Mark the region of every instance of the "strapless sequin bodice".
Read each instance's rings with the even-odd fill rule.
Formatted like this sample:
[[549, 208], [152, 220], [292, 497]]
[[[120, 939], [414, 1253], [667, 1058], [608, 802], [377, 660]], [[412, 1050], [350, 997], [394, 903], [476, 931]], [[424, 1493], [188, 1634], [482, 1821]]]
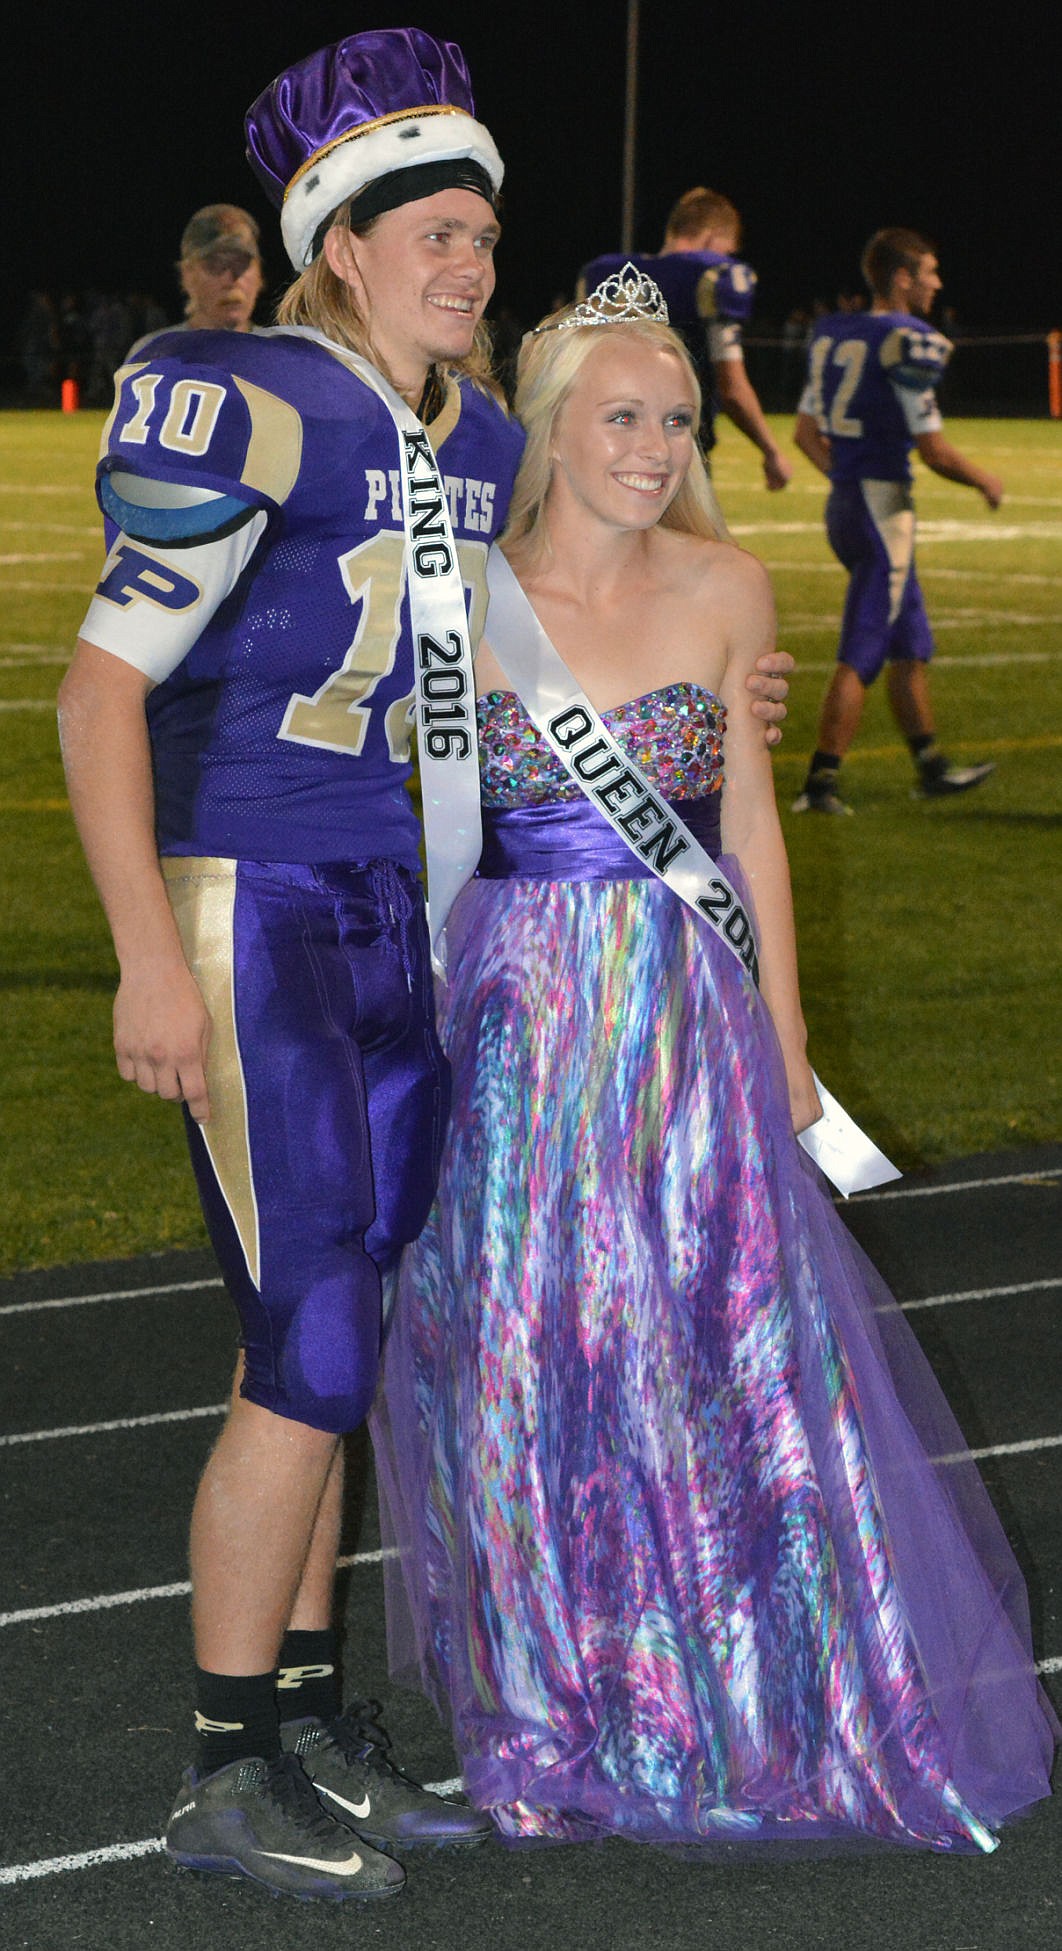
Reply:
[[[658, 792], [670, 800], [696, 799], [721, 790], [726, 712], [718, 697], [696, 684], [680, 681], [601, 713], [606, 726]], [[519, 698], [511, 691], [491, 691], [477, 701], [482, 795], [484, 807], [507, 808], [582, 798], [581, 792], [529, 719]]]

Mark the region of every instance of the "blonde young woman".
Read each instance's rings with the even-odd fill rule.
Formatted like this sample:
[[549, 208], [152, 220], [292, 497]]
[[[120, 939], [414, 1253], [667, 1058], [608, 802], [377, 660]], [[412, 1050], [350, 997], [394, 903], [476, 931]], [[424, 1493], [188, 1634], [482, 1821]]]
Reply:
[[379, 1408], [386, 1504], [401, 1550], [389, 1600], [394, 1668], [413, 1668], [451, 1724], [469, 1792], [505, 1837], [571, 1840], [611, 1833], [659, 1841], [873, 1837], [938, 1849], [991, 1849], [1003, 1818], [1047, 1792], [1053, 1725], [1033, 1677], [1023, 1583], [952, 1419], [898, 1309], [842, 1228], [794, 1134], [819, 1115], [801, 1016], [788, 874], [762, 733], [742, 705], [746, 673], [774, 636], [772, 598], [762, 567], [723, 536], [693, 438], [699, 404], [692, 368], [645, 285], [554, 318], [524, 343], [516, 403], [528, 440], [502, 548], [541, 624], [607, 727], [694, 836], [746, 889], [759, 934], [759, 989], [730, 947], [653, 873], [571, 778], [513, 691], [500, 638], [478, 655], [485, 844], [479, 876], [456, 905], [441, 1032], [454, 1072], [453, 1114], [438, 1199], [425, 1233], [408, 1253]]

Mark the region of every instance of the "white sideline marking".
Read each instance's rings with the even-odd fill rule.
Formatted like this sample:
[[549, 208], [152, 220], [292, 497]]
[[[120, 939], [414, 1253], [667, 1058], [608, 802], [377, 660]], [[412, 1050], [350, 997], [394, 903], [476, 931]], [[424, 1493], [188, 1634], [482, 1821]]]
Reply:
[[[190, 1581], [179, 1581], [168, 1584], [113, 1593], [100, 1594], [73, 1600], [0, 1613], [0, 1627], [39, 1622], [49, 1619], [82, 1615], [150, 1601], [190, 1596], [191, 1588]], [[390, 1558], [398, 1555], [396, 1546], [343, 1555], [336, 1560], [339, 1569], [379, 1564]]]
[[1062, 1276], [1019, 1284], [947, 1293], [906, 1301], [899, 1304], [902, 1310], [907, 1312], [986, 1299], [998, 1299], [1062, 1287]]
[[63, 562], [80, 561], [84, 554], [84, 550], [57, 552], [39, 552], [12, 554], [0, 554], [0, 567], [24, 566], [30, 564], [43, 564], [53, 562]]
[[68, 663], [70, 659], [70, 652], [62, 649], [53, 649], [42, 646], [24, 646], [21, 650], [14, 646], [9, 654], [0, 655], [0, 669], [35, 669]]
[[224, 1286], [220, 1276], [144, 1287], [127, 1290], [110, 1290], [102, 1292], [37, 1300], [0, 1306], [0, 1317], [39, 1310], [72, 1307], [123, 1299], [143, 1298], [181, 1293]]
[[871, 1200], [880, 1202], [911, 1197], [928, 1197], [979, 1190], [991, 1187], [1019, 1184], [1033, 1186], [1046, 1180], [1055, 1180], [1062, 1176], [1062, 1167], [1037, 1169], [1033, 1168], [1025, 1172], [964, 1181], [946, 1182], [929, 1186], [902, 1186], [892, 1190], [874, 1190], [853, 1194], [848, 1204], [862, 1203]]
[[[982, 521], [971, 521], [940, 518], [919, 520], [917, 532], [918, 544], [1004, 542], [1019, 540], [1062, 540], [1062, 522], [1034, 521], [1026, 524], [1006, 523], [997, 525]], [[731, 535], [742, 537], [757, 535], [805, 535], [822, 533], [822, 522], [764, 520], [729, 524]]]
[[71, 523], [42, 521], [33, 523], [17, 519], [0, 519], [0, 530], [30, 532], [37, 534], [75, 534], [89, 538], [98, 544], [100, 540], [100, 529], [95, 525], [84, 523]]
[[[1023, 628], [1035, 627], [1056, 628], [1062, 621], [1062, 614], [969, 608], [932, 616], [932, 626], [935, 631], [971, 630], [972, 626], [993, 626]], [[779, 614], [782, 627], [802, 630], [836, 628], [839, 621], [838, 612], [790, 612], [780, 605]], [[994, 654], [998, 661], [1027, 661], [1045, 653], [1016, 652]], [[993, 653], [986, 653], [983, 657], [974, 655], [963, 658], [965, 663], [989, 662]]]
[[963, 1462], [970, 1459], [979, 1460], [995, 1457], [1030, 1453], [1062, 1447], [1062, 1435], [1051, 1436], [971, 1449], [949, 1454], [932, 1459], [934, 1463], [945, 1464]]
[[[943, 667], [990, 668], [1013, 666], [1046, 665], [1061, 660], [1062, 651], [1022, 651], [1013, 653], [953, 654], [945, 653], [933, 656], [933, 668]], [[799, 678], [805, 674], [829, 674], [835, 669], [837, 661], [835, 656], [828, 659], [813, 659], [799, 658], [795, 675]], [[836, 636], [839, 624], [839, 616], [828, 626], [831, 636]], [[1026, 741], [1018, 741], [1015, 749]]]
[[[846, 574], [840, 562], [832, 561], [808, 562], [797, 559], [772, 559], [763, 557], [764, 566], [772, 573], [820, 573], [834, 576], [840, 581]], [[1002, 580], [998, 571], [950, 568], [936, 565], [920, 565], [919, 577], [959, 581], [966, 583], [982, 581], [998, 586]], [[1062, 587], [1062, 576], [1039, 572], [1007, 571], [1002, 579], [1008, 587], [1013, 584], [1055, 587]]]
[[10, 713], [25, 711], [46, 711], [54, 716], [56, 708], [54, 700], [22, 700], [0, 701], [0, 710]]
[[228, 1402], [218, 1404], [166, 1412], [158, 1412], [138, 1417], [123, 1418], [92, 1424], [60, 1427], [28, 1432], [0, 1435], [0, 1447], [71, 1437], [95, 1435], [223, 1415], [228, 1407]]
[[80, 495], [84, 494], [84, 484], [79, 482], [66, 486], [59, 484], [19, 484], [2, 482], [0, 486], [0, 493], [18, 494], [20, 497], [33, 494], [51, 496], [67, 494]]

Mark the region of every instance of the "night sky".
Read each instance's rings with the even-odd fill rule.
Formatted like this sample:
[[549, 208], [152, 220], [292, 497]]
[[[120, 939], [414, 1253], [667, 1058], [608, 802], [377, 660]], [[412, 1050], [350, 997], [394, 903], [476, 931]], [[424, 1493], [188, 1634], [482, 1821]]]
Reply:
[[[408, 10], [317, 3], [290, 8], [216, 4], [87, 6], [68, 27], [30, 0], [4, 38], [6, 335], [31, 289], [149, 289], [180, 315], [172, 266], [182, 226], [196, 206], [222, 199], [244, 204], [262, 220], [271, 288], [287, 279], [276, 222], [243, 158], [242, 115], [250, 100], [290, 61], [359, 27], [415, 23], [464, 47], [478, 106], [508, 165], [498, 295], [527, 323], [542, 313], [590, 255], [620, 245], [626, 3], [506, 6], [425, 0]], [[843, 7], [734, 0], [702, 11], [698, 35], [685, 28], [688, 6], [641, 0], [636, 246], [655, 249], [670, 202], [697, 182], [726, 191], [745, 215], [744, 253], [760, 274], [757, 322], [778, 325], [792, 307], [857, 287], [859, 249], [875, 227], [899, 221], [923, 230], [939, 244], [947, 301], [965, 327], [1029, 329], [1062, 325], [1062, 248], [1059, 244], [1058, 62], [1047, 43], [1054, 9], [1042, 4], [1001, 7], [989, 35], [972, 9], [920, 0]]]

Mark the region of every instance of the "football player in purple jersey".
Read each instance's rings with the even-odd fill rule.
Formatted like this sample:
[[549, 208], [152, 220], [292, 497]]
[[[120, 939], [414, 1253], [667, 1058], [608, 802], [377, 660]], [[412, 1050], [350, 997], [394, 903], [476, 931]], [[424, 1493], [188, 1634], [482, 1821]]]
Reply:
[[191, 1544], [199, 1741], [169, 1822], [166, 1845], [179, 1864], [252, 1877], [274, 1890], [328, 1898], [391, 1895], [404, 1881], [392, 1852], [408, 1844], [476, 1841], [490, 1825], [469, 1809], [427, 1793], [398, 1773], [364, 1703], [339, 1713], [332, 1602], [342, 1490], [341, 1434], [361, 1424], [373, 1395], [381, 1333], [381, 1281], [428, 1212], [448, 1097], [448, 1071], [435, 1037], [415, 818], [406, 788], [413, 657], [405, 583], [398, 437], [388, 407], [343, 358], [365, 352], [424, 421], [437, 451], [465, 581], [477, 598], [489, 542], [503, 519], [522, 438], [489, 389], [479, 324], [492, 291], [501, 160], [476, 118], [461, 51], [413, 28], [358, 35], [293, 67], [257, 100], [246, 122], [252, 164], [278, 204], [296, 276], [278, 332], [166, 332], [141, 347], [121, 373], [98, 484], [111, 547], [59, 704], [72, 806], [113, 932], [120, 969], [114, 1036], [121, 1075], [185, 1106], [201, 1201], [243, 1328], [238, 1390], [196, 1497]]
[[[751, 315], [757, 279], [755, 271], [737, 257], [741, 242], [741, 217], [730, 199], [706, 188], [694, 188], [679, 198], [668, 216], [662, 248], [659, 254], [634, 254], [629, 261], [656, 281], [665, 296], [670, 321], [689, 348], [702, 388], [701, 446], [706, 457], [715, 443], [714, 409], [721, 409], [762, 454], [765, 486], [772, 492], [786, 487], [793, 470], [773, 437], [745, 368], [741, 331]], [[620, 253], [597, 257], [580, 272], [576, 295], [582, 299], [629, 260]]]
[[[366, 1703], [339, 1711], [333, 1607], [342, 1489], [341, 1435], [361, 1425], [374, 1392], [382, 1328], [382, 1287], [430, 1208], [448, 1102], [448, 1070], [436, 1039], [408, 751], [415, 678], [398, 434], [388, 406], [349, 358], [367, 359], [421, 419], [436, 454], [477, 641], [482, 624], [487, 548], [504, 521], [523, 438], [492, 390], [482, 317], [493, 289], [500, 158], [474, 110], [461, 51], [414, 28], [358, 34], [295, 65], [262, 94], [246, 118], [250, 160], [275, 203], [297, 278], [281, 303], [279, 331], [165, 332], [142, 344], [121, 372], [98, 479], [110, 550], [59, 704], [71, 803], [113, 933], [120, 969], [114, 1037], [121, 1076], [183, 1105], [203, 1209], [243, 1330], [232, 1410], [202, 1478], [191, 1527], [198, 1745], [167, 1826], [167, 1850], [180, 1865], [252, 1877], [275, 1890], [329, 1898], [387, 1895], [403, 1882], [390, 1851], [412, 1844], [478, 1841], [490, 1825], [468, 1808], [427, 1793], [395, 1769]], [[786, 657], [749, 682], [762, 718], [780, 718]]]
[[928, 684], [933, 638], [915, 568], [911, 449], [935, 474], [978, 490], [991, 510], [1001, 505], [1003, 482], [961, 454], [946, 438], [935, 394], [952, 349], [949, 342], [926, 322], [941, 283], [936, 252], [925, 238], [906, 228], [876, 232], [863, 254], [862, 269], [873, 298], [869, 312], [838, 314], [819, 321], [809, 351], [808, 374], [796, 421], [795, 443], [831, 482], [825, 521], [831, 546], [850, 575], [836, 664], [821, 711], [815, 752], [793, 810], [847, 815], [852, 810], [838, 791], [838, 770], [859, 726], [866, 690], [888, 661], [888, 701], [916, 765], [916, 794], [933, 798], [955, 795], [980, 785], [994, 769], [991, 763], [953, 765], [938, 746]]

